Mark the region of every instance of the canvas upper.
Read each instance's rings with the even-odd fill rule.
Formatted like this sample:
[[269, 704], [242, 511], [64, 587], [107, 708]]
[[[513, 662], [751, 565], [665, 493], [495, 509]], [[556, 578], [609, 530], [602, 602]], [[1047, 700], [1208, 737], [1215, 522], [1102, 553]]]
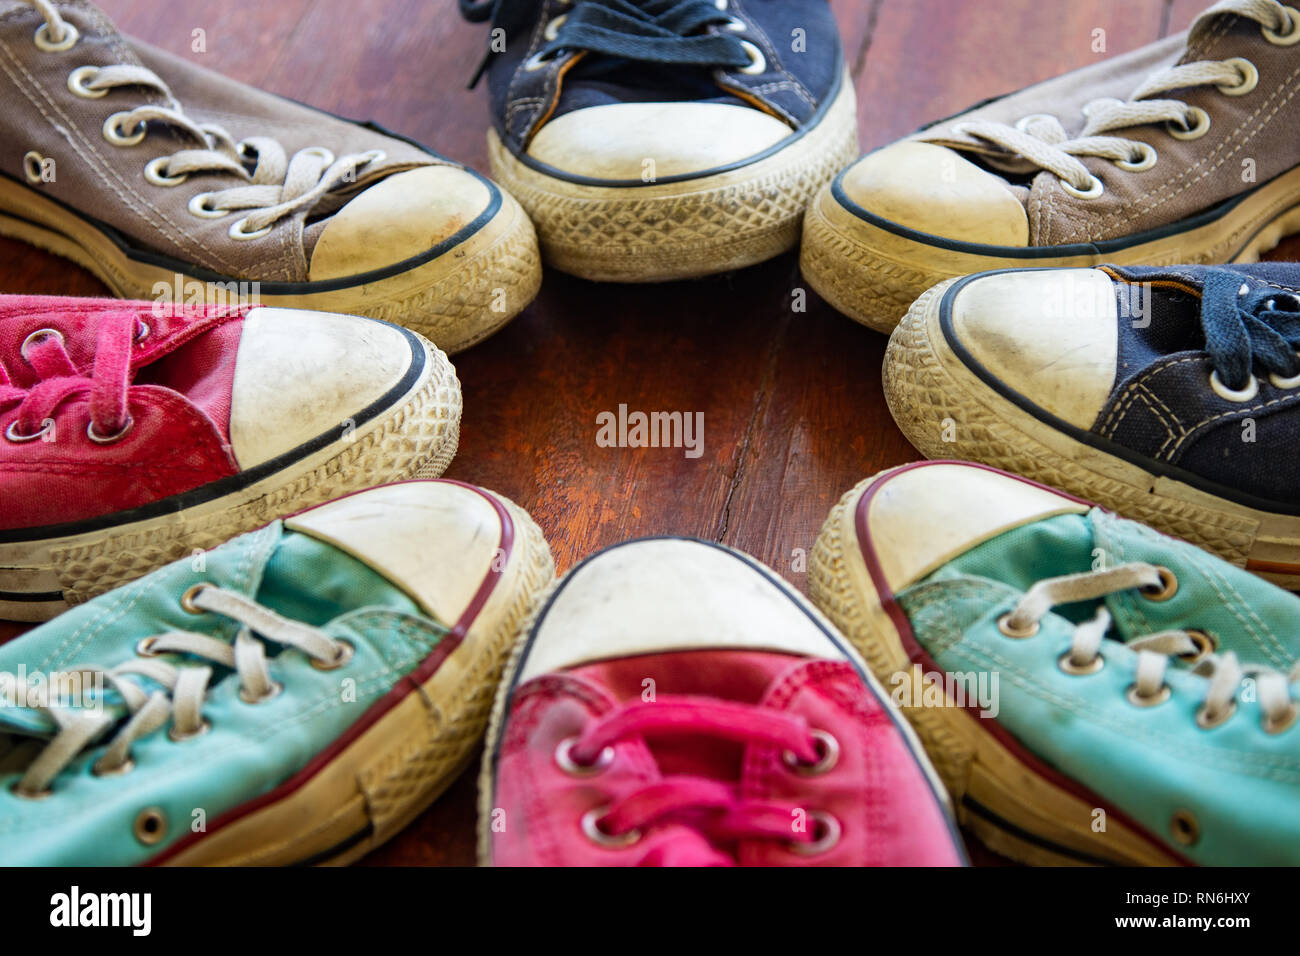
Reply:
[[277, 460], [323, 438], [336, 439], [348, 425], [361, 426], [391, 391], [405, 394], [427, 360], [424, 347], [413, 334], [371, 319], [292, 310], [248, 307], [193, 307], [94, 299], [0, 296], [0, 486], [4, 502], [0, 528], [10, 530], [72, 524], [156, 503], [232, 476], [273, 469]]
[[1088, 244], [1156, 239], [1164, 229], [1191, 229], [1198, 214], [1209, 215], [1300, 164], [1293, 131], [1300, 120], [1300, 102], [1291, 95], [1300, 72], [1300, 16], [1276, 0], [1223, 0], [1204, 11], [1189, 31], [980, 105], [930, 125], [905, 140], [871, 154], [845, 172], [835, 185], [842, 202], [872, 221], [923, 235], [936, 242], [1015, 248], [1079, 246], [1078, 254], [1089, 254]]
[[1104, 267], [1093, 270], [1012, 271], [971, 277], [952, 286], [941, 305], [940, 326], [952, 353], [994, 390], [1045, 422], [1090, 446], [1237, 503], [1272, 512], [1300, 512], [1300, 462], [1283, 451], [1293, 445], [1300, 418], [1300, 269], [1288, 262], [1228, 267]]
[[502, 201], [493, 184], [435, 154], [396, 137], [263, 92], [122, 35], [90, 0], [1, 0], [0, 19], [0, 170], [7, 179], [86, 218], [138, 259], [188, 273], [289, 285], [366, 277], [428, 254]]
[[[1024, 479], [977, 465], [932, 461], [885, 473], [854, 491], [851, 500], [855, 556], [839, 555], [869, 568], [878, 604], [894, 623], [908, 657], [930, 672], [999, 677], [996, 712], [968, 718], [1000, 741], [1030, 773], [1048, 778], [1089, 806], [1126, 821], [1170, 858], [1211, 865], [1294, 865], [1300, 861], [1300, 728], [1296, 727], [1300, 599], [1203, 551]], [[1097, 848], [1091, 855], [1057, 846], [1063, 855], [1086, 863], [1118, 857], [1105, 831], [1085, 815], [1072, 823]], [[1028, 817], [1004, 822], [1024, 829], [1039, 826]]]
[[703, 175], [752, 161], [816, 122], [839, 89], [845, 71], [837, 28], [826, 0], [497, 0], [486, 2], [461, 1], [461, 11], [472, 20], [490, 20], [493, 28], [487, 63], [494, 126], [505, 145], [522, 160], [546, 172], [584, 182], [645, 183], [644, 159], [655, 157], [654, 182]]
[[[385, 838], [456, 774], [481, 730], [492, 688], [517, 623], [549, 576], [549, 554], [523, 515], [489, 494], [451, 481], [414, 481], [372, 489], [284, 519], [103, 595], [0, 647], [0, 860], [9, 865], [127, 865], [170, 861], [309, 863]], [[277, 821], [273, 814], [287, 803], [291, 813]]]
[[650, 539], [617, 545], [585, 561], [562, 581], [531, 628], [501, 689], [485, 760], [480, 823], [482, 860], [499, 865], [663, 866], [802, 865], [960, 865], [965, 859], [932, 770], [895, 710], [835, 630], [766, 568], [718, 545], [683, 539]]

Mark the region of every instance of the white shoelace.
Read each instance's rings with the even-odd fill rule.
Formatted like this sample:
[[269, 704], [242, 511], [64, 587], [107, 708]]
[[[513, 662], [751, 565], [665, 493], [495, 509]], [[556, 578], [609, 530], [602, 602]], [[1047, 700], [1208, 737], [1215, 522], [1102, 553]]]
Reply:
[[[1238, 689], [1244, 679], [1253, 678], [1267, 733], [1278, 733], [1293, 725], [1299, 709], [1291, 694], [1291, 685], [1300, 680], [1300, 661], [1286, 674], [1264, 667], [1243, 668], [1232, 651], [1219, 655], [1210, 653], [1208, 641], [1196, 632], [1172, 630], [1133, 639], [1125, 645], [1138, 653], [1135, 681], [1128, 693], [1129, 700], [1140, 707], [1161, 703], [1171, 694], [1165, 679], [1171, 656], [1195, 659], [1193, 672], [1210, 680], [1207, 692], [1195, 721], [1205, 730], [1221, 724], [1235, 713]], [[1130, 563], [1111, 569], [1041, 580], [1030, 588], [1012, 611], [998, 621], [1003, 633], [1013, 637], [1029, 637], [1037, 632], [1039, 622], [1056, 605], [1096, 599], [1129, 589], [1165, 589], [1168, 572], [1146, 563]], [[1076, 674], [1092, 673], [1102, 665], [1101, 646], [1112, 622], [1110, 614], [1103, 606], [1094, 618], [1075, 627], [1069, 651], [1059, 661], [1063, 669]]]
[[[1103, 158], [1129, 170], [1148, 169], [1157, 161], [1155, 150], [1148, 144], [1108, 133], [1158, 123], [1166, 123], [1172, 136], [1185, 139], [1197, 138], [1209, 129], [1210, 116], [1180, 100], [1155, 98], [1170, 91], [1214, 85], [1225, 95], [1241, 95], [1252, 90], [1258, 81], [1258, 70], [1247, 60], [1236, 58], [1223, 61], [1201, 61], [1175, 66], [1152, 75], [1126, 101], [1099, 98], [1083, 108], [1087, 123], [1078, 136], [1071, 139], [1057, 117], [1039, 113], [1021, 119], [1015, 126], [982, 120], [959, 122], [955, 130], [999, 147], [1005, 154], [984, 155], [989, 164], [1012, 173], [1041, 169], [1055, 174], [1069, 189], [1086, 196], [1099, 195], [1102, 185], [1076, 156]], [[1300, 23], [1279, 0], [1221, 0], [1199, 17], [1192, 34], [1211, 18], [1232, 13], [1259, 23], [1268, 41], [1283, 46], [1300, 40]]]
[[[335, 669], [351, 659], [353, 647], [301, 622], [289, 620], [242, 595], [210, 585], [202, 585], [188, 591], [182, 605], [218, 614], [242, 624], [233, 645], [206, 635], [185, 631], [172, 631], [140, 641], [135, 658], [109, 669], [86, 667], [66, 673], [103, 682], [118, 692], [130, 715], [91, 769], [99, 776], [130, 771], [132, 744], [172, 721], [171, 738], [178, 741], [207, 731], [202, 709], [214, 668], [201, 665], [181, 666], [159, 659], [160, 654], [183, 654], [233, 669], [239, 682], [241, 699], [252, 705], [277, 695], [282, 688], [271, 679], [265, 645], [253, 636], [253, 631], [281, 645], [301, 650], [321, 669]], [[47, 795], [54, 780], [84, 749], [95, 744], [120, 718], [108, 708], [85, 710], [49, 706], [40, 708], [54, 720], [58, 732], [34, 760], [13, 790], [22, 797], [37, 798]], [[148, 693], [138, 682], [142, 677], [166, 688]]]
[[[355, 182], [359, 169], [385, 157], [380, 149], [338, 157], [323, 147], [306, 148], [289, 157], [282, 145], [271, 137], [252, 137], [237, 143], [225, 129], [213, 124], [198, 124], [187, 117], [164, 81], [149, 69], [134, 64], [81, 68], [69, 75], [69, 87], [80, 96], [96, 99], [117, 88], [140, 87], [158, 92], [170, 106], [148, 104], [109, 116], [104, 126], [104, 136], [112, 144], [125, 147], [140, 142], [147, 134], [149, 122], [162, 123], [185, 134], [200, 146], [155, 159], [146, 166], [146, 178], [157, 187], [177, 186], [194, 173], [223, 173], [244, 179], [247, 185], [196, 195], [189, 203], [189, 211], [198, 218], [221, 218], [241, 210], [250, 213], [230, 226], [229, 234], [236, 239], [255, 239], [267, 234], [277, 222], [301, 209], [311, 208], [339, 184]], [[57, 48], [76, 39], [76, 28], [62, 18], [49, 0], [23, 0], [41, 13], [46, 22], [40, 33]]]

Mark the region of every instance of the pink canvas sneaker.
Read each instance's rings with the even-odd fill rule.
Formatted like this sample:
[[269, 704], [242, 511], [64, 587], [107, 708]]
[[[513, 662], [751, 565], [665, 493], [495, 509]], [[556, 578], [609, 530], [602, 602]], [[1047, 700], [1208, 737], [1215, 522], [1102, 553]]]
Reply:
[[258, 307], [161, 307], [154, 303], [0, 295], [0, 619], [40, 621], [178, 558], [193, 555], [277, 518], [355, 491], [410, 477], [435, 477], [445, 470], [458, 444], [461, 396], [454, 370], [445, 355], [420, 335], [370, 318]]
[[486, 865], [961, 865], [965, 860], [942, 787], [916, 739], [858, 656], [827, 620], [772, 572], [744, 555], [712, 543], [663, 537], [630, 542], [605, 550], [572, 570], [561, 582], [518, 647], [496, 698], [480, 790], [480, 857]]

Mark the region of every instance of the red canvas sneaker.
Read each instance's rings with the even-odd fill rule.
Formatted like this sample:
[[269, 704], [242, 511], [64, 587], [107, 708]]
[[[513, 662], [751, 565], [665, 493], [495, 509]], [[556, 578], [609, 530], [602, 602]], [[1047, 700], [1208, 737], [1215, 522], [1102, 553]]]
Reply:
[[961, 865], [965, 858], [941, 785], [915, 737], [853, 649], [814, 608], [769, 570], [744, 555], [714, 544], [674, 537], [630, 542], [605, 550], [572, 570], [560, 583], [517, 648], [496, 699], [480, 790], [480, 856], [483, 863], [502, 865]]
[[445, 469], [457, 447], [461, 401], [458, 381], [446, 356], [417, 334], [370, 318], [255, 307], [164, 307], [151, 303], [0, 295], [0, 619], [41, 621], [78, 602], [279, 517], [357, 490], [409, 477], [436, 477]]

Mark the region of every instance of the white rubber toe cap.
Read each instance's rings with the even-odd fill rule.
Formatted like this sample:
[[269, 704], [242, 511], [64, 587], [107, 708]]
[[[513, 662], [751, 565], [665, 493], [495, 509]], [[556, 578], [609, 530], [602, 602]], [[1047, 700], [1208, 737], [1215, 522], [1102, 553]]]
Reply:
[[356, 558], [402, 589], [434, 618], [450, 628], [459, 622], [489, 580], [500, 575], [504, 568], [493, 564], [502, 560], [502, 525], [501, 511], [486, 493], [458, 483], [434, 480], [402, 482], [347, 496], [285, 520], [285, 527], [325, 541]]
[[1007, 474], [970, 464], [933, 462], [891, 472], [868, 484], [862, 494], [870, 496], [864, 507], [860, 496], [857, 507], [844, 510], [843, 519], [857, 527], [841, 529], [841, 540], [852, 541], [864, 535], [890, 590], [896, 593], [983, 542], [1021, 526], [1060, 514], [1084, 514], [1088, 507], [1054, 491]]
[[726, 104], [689, 102], [621, 103], [586, 108], [554, 118], [537, 132], [528, 149], [528, 155], [540, 162], [573, 175], [602, 180], [637, 180], [649, 183], [666, 177], [688, 175], [743, 161], [766, 150], [793, 134], [790, 127], [760, 110]]
[[651, 654], [712, 649], [775, 652], [832, 659], [843, 656], [790, 593], [736, 554], [705, 543], [678, 539], [633, 541], [605, 551], [570, 573], [539, 623], [518, 681], [596, 661]]
[[312, 252], [308, 277], [313, 282], [359, 275], [391, 266], [426, 253], [477, 219], [489, 206], [493, 194], [483, 181], [463, 169], [447, 166], [429, 166], [393, 174], [359, 193], [328, 221]]
[[1009, 247], [1028, 247], [1029, 240], [1028, 214], [1021, 202], [1003, 181], [944, 146], [905, 140], [864, 156], [845, 173], [841, 186], [849, 199], [870, 213], [907, 228], [949, 240]]
[[1110, 395], [1117, 373], [1119, 310], [1113, 280], [1103, 272], [1091, 268], [1000, 273], [976, 278], [960, 288], [951, 304], [952, 328], [959, 342], [981, 366], [1034, 405], [1079, 428], [1090, 429]]
[[393, 326], [359, 317], [290, 309], [256, 308], [247, 315], [237, 354], [231, 398], [230, 437], [235, 460], [243, 471], [260, 465], [346, 424], [395, 387], [409, 371], [413, 360], [412, 345], [405, 335]]

